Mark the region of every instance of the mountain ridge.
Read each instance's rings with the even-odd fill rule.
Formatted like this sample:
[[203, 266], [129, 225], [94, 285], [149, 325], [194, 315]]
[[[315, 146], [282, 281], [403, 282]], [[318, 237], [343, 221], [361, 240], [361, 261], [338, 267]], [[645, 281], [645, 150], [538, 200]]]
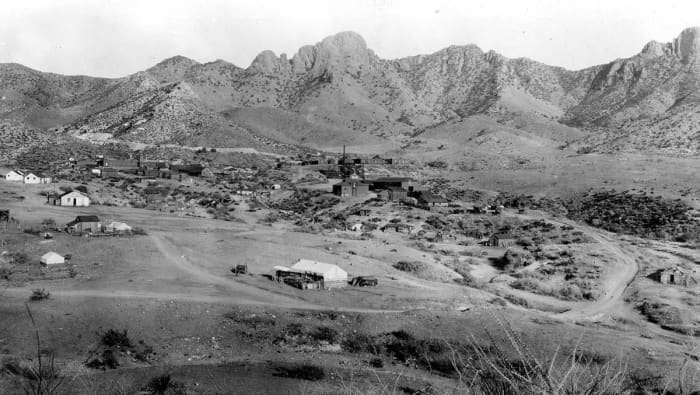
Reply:
[[[119, 125], [136, 123], [132, 109], [143, 95], [161, 98], [159, 129], [148, 129], [149, 123], [136, 130], [120, 131], [116, 135], [162, 142], [189, 142], [193, 136], [206, 143], [206, 130], [196, 130], [216, 117], [216, 135], [225, 134], [225, 128], [255, 130], [263, 137], [321, 147], [341, 141], [348, 143], [415, 136], [425, 130], [479, 114], [498, 119], [514, 119], [526, 129], [547, 123], [572, 126], [610, 137], [611, 141], [628, 141], [620, 150], [681, 151], [697, 154], [699, 147], [693, 129], [700, 121], [696, 109], [700, 101], [700, 27], [685, 29], [670, 43], [648, 42], [637, 55], [574, 71], [524, 58], [508, 58], [494, 51], [484, 51], [475, 44], [449, 46], [431, 54], [410, 56], [397, 59], [382, 59], [373, 52], [359, 33], [343, 32], [327, 37], [313, 45], [302, 46], [291, 58], [268, 51], [261, 51], [246, 69], [222, 60], [201, 63], [179, 55], [168, 58], [145, 70], [120, 78], [68, 76], [40, 72], [15, 64], [0, 64], [0, 95], [0, 117], [18, 120], [36, 128], [57, 127], [73, 132], [108, 132], [120, 129]], [[667, 133], [657, 133], [635, 143], [635, 128], [655, 128], [648, 122], [655, 117], [669, 117], [668, 125], [682, 125]], [[183, 98], [157, 93], [171, 85], [187, 91], [190, 96], [183, 105]], [[580, 147], [594, 150], [606, 144], [593, 135], [593, 143], [579, 142]], [[249, 139], [239, 140], [234, 131], [228, 145], [249, 144]], [[333, 129], [326, 140], [320, 132]], [[286, 135], [282, 136], [286, 125], [293, 125]], [[664, 135], [672, 136], [673, 142], [664, 141]], [[111, 124], [95, 121], [110, 118]], [[316, 132], [305, 133], [301, 125]], [[189, 116], [208, 120], [184, 119]], [[259, 115], [260, 127], [254, 123]]]

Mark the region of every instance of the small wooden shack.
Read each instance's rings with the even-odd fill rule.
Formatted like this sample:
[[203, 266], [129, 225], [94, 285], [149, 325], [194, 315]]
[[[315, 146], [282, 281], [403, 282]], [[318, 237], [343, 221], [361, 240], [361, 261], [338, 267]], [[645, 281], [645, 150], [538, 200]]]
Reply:
[[494, 247], [508, 248], [516, 244], [517, 239], [514, 235], [505, 233], [497, 233], [499, 234], [494, 234], [489, 238], [488, 245]]
[[668, 284], [686, 286], [684, 287], [694, 286], [698, 284], [697, 280], [692, 276], [692, 274], [686, 271], [681, 268], [676, 266], [671, 268], [660, 269], [651, 275], [649, 277], [663, 284]]
[[85, 216], [77, 216], [76, 219], [66, 224], [67, 230], [71, 233], [83, 234], [84, 233], [97, 233], [101, 231], [101, 225], [98, 217], [94, 215], [87, 215]]

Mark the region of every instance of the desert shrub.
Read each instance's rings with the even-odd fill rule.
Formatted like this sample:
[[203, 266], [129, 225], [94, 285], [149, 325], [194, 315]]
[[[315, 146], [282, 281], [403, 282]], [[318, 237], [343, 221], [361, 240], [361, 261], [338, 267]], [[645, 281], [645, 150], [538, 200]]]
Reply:
[[51, 227], [52, 228], [56, 226], [56, 221], [52, 218], [44, 218], [41, 223], [43, 225], [47, 227]]
[[120, 332], [113, 329], [109, 329], [104, 333], [100, 335], [100, 343], [108, 347], [129, 347], [132, 345], [131, 341], [128, 336], [127, 330]]
[[33, 289], [29, 299], [31, 301], [39, 301], [43, 300], [51, 298], [50, 297], [50, 293], [44, 289]]
[[504, 254], [501, 258], [495, 260], [496, 266], [505, 271], [509, 271], [517, 269], [523, 266], [525, 261], [522, 254], [509, 249]]
[[86, 194], [88, 193], [88, 190], [86, 185], [80, 185], [75, 188], [75, 190], [76, 190]]
[[254, 329], [271, 327], [276, 325], [276, 320], [275, 316], [268, 314], [248, 314], [244, 312], [235, 311], [228, 313], [224, 314], [224, 317], [231, 320], [243, 325]]
[[565, 299], [578, 300], [582, 299], [583, 295], [581, 289], [575, 284], [568, 284], [559, 290], [559, 295]]
[[19, 265], [23, 265], [27, 263], [28, 261], [28, 256], [26, 253], [22, 252], [14, 252], [9, 254], [9, 260], [11, 264]]
[[436, 161], [431, 161], [426, 163], [427, 166], [435, 168], [444, 169], [448, 167], [448, 165], [446, 162], [438, 160], [434, 160]]
[[380, 358], [377, 357], [370, 359], [368, 362], [369, 365], [374, 368], [383, 368], [384, 364], [382, 359]]
[[134, 227], [133, 229], [132, 227], [131, 233], [135, 235], [147, 235], [147, 231], [142, 228], [138, 227]]
[[164, 374], [151, 378], [145, 387], [144, 390], [153, 395], [162, 395], [172, 389], [177, 388], [176, 383], [172, 379], [170, 374]]
[[353, 332], [345, 336], [341, 343], [341, 347], [346, 351], [352, 353], [359, 353], [380, 354], [382, 349], [381, 343], [374, 337], [363, 333]]
[[576, 363], [583, 365], [590, 365], [592, 364], [603, 365], [608, 362], [609, 358], [607, 356], [593, 351], [577, 349], [572, 352], [573, 357]]
[[291, 364], [289, 365], [282, 365], [275, 368], [274, 376], [313, 381], [321, 380], [326, 376], [323, 368], [318, 366], [307, 364]]
[[393, 265], [394, 268], [401, 271], [413, 273], [420, 272], [426, 269], [426, 265], [422, 262], [418, 261], [400, 261]]
[[328, 327], [322, 326], [324, 327], [317, 327], [316, 330], [311, 333], [311, 338], [317, 341], [324, 341], [332, 344], [337, 342], [338, 338], [338, 333], [335, 329]]
[[504, 299], [515, 305], [518, 305], [524, 307], [529, 307], [529, 305], [526, 299], [517, 296], [515, 295], [509, 294], [504, 296]]
[[101, 357], [95, 358], [85, 363], [87, 367], [93, 369], [100, 369], [105, 370], [106, 368], [111, 369], [117, 369], [120, 365], [117, 355], [113, 350], [107, 349], [102, 352]]

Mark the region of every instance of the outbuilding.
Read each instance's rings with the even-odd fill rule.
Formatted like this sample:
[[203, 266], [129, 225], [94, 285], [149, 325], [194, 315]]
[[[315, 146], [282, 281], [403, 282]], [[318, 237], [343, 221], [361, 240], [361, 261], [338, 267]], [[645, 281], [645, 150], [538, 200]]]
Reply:
[[290, 271], [300, 273], [308, 273], [322, 278], [322, 288], [327, 289], [345, 287], [348, 281], [348, 274], [346, 272], [336, 265], [305, 259], [299, 259], [290, 269]]
[[369, 184], [363, 182], [359, 180], [349, 179], [333, 185], [333, 194], [342, 197], [347, 197], [364, 196], [369, 194]]
[[66, 226], [69, 232], [82, 234], [83, 233], [97, 233], [101, 231], [101, 225], [97, 216], [93, 215], [87, 215], [85, 216], [77, 216], [76, 219], [66, 224]]
[[41, 263], [45, 265], [48, 265], [61, 264], [65, 263], [65, 258], [59, 254], [52, 251], [45, 254], [41, 257]]
[[24, 182], [24, 179], [25, 175], [22, 171], [16, 170], [12, 170], [5, 174], [5, 180], [7, 181], [20, 182]]
[[113, 221], [105, 227], [105, 231], [108, 233], [123, 234], [128, 234], [132, 232], [132, 227], [125, 223], [116, 221]]
[[684, 270], [679, 267], [671, 267], [673, 268], [661, 269], [652, 274], [650, 277], [655, 280], [663, 284], [681, 285], [686, 287], [693, 286], [698, 284], [697, 280], [691, 274]]
[[517, 238], [511, 234], [501, 233], [499, 234], [494, 234], [489, 238], [488, 245], [494, 247], [508, 248], [516, 244]]
[[78, 191], [72, 191], [64, 194], [60, 196], [60, 206], [84, 207], [88, 207], [90, 204], [90, 198], [85, 194]]

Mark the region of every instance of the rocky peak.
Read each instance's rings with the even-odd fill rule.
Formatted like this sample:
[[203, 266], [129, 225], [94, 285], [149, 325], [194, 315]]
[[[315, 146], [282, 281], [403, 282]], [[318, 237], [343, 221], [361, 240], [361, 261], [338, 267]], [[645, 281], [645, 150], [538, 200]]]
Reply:
[[668, 44], [661, 43], [657, 41], [651, 41], [645, 45], [641, 51], [641, 55], [647, 57], [651, 58], [655, 57], [659, 57], [670, 53], [670, 45]]
[[367, 48], [365, 40], [358, 34], [353, 32], [342, 32], [326, 38], [313, 46], [309, 45], [301, 47], [290, 61], [284, 53], [278, 57], [270, 50], [261, 52], [254, 60], [248, 70], [267, 74], [292, 72], [297, 74], [308, 73], [314, 76], [319, 76], [331, 72], [342, 72], [354, 74], [370, 65], [376, 56]]
[[680, 59], [684, 63], [692, 63], [700, 61], [700, 56], [697, 55], [700, 53], [700, 27], [691, 27], [682, 31], [681, 34], [672, 42], [673, 51]]
[[165, 59], [155, 65], [153, 68], [166, 67], [172, 67], [176, 66], [181, 67], [189, 67], [200, 64], [196, 61], [180, 55], [177, 55], [172, 57]]
[[266, 74], [271, 74], [280, 72], [284, 67], [289, 65], [283, 64], [282, 60], [276, 56], [274, 52], [270, 50], [265, 50], [258, 54], [251, 64], [249, 70]]

